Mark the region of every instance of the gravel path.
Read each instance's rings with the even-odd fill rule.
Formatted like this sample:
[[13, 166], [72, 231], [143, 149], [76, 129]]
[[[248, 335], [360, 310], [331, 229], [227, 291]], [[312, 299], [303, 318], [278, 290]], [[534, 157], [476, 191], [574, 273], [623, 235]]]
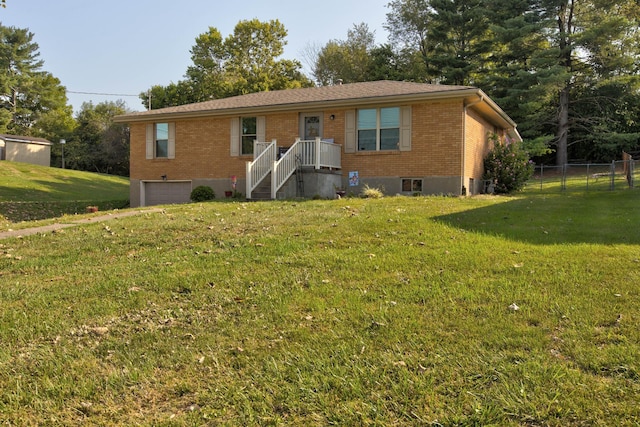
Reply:
[[43, 234], [66, 228], [95, 223], [98, 223], [114, 219], [132, 216], [147, 213], [153, 213], [162, 212], [162, 209], [146, 209], [140, 210], [110, 213], [106, 214], [72, 221], [63, 223], [56, 223], [44, 226], [28, 228], [17, 230], [12, 230], [0, 232], [0, 239], [17, 238], [38, 234]]

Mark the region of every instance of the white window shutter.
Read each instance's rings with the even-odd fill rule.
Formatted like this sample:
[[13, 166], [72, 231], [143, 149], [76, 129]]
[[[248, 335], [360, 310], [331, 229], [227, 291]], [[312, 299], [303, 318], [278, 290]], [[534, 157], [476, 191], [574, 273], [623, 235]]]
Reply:
[[400, 140], [399, 147], [400, 151], [411, 151], [411, 138], [412, 116], [411, 106], [402, 106], [400, 113]]
[[153, 159], [154, 157], [154, 124], [147, 124], [146, 127], [146, 159]]
[[356, 137], [356, 114], [355, 110], [346, 110], [345, 113], [345, 140], [344, 153], [355, 153], [356, 151], [357, 138]]
[[256, 133], [257, 133], [256, 137], [259, 142], [265, 142], [266, 140], [266, 120], [264, 116], [260, 116], [256, 117]]
[[175, 128], [175, 123], [168, 123], [168, 146], [167, 155], [168, 159], [175, 159], [175, 133], [176, 135]]
[[234, 117], [230, 119], [230, 156], [239, 156], [241, 143], [240, 138], [240, 117]]

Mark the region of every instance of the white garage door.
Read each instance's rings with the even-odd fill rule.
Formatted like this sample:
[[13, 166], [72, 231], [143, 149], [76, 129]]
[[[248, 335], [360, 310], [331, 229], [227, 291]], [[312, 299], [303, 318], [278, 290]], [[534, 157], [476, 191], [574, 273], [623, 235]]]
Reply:
[[147, 206], [165, 204], [186, 203], [190, 202], [191, 185], [191, 181], [181, 181], [177, 182], [148, 182], [144, 183], [144, 205]]

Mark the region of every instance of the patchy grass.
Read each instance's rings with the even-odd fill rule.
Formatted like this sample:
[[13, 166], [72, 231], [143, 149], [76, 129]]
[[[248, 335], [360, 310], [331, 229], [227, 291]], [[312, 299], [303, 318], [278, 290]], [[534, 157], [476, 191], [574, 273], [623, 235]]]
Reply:
[[640, 421], [640, 358], [639, 269], [638, 192], [631, 191], [576, 195], [459, 198], [425, 197], [262, 203], [206, 203], [166, 207], [166, 211], [69, 229], [62, 232], [0, 242], [0, 412], [5, 425], [447, 425], [566, 426], [577, 425], [637, 425]]
[[87, 206], [92, 205], [98, 206], [102, 210], [121, 208], [128, 206], [129, 188], [129, 178], [39, 166], [23, 163], [2, 161], [0, 165], [0, 224], [3, 217], [10, 222], [30, 221], [47, 218], [57, 217], [66, 214], [84, 213]]

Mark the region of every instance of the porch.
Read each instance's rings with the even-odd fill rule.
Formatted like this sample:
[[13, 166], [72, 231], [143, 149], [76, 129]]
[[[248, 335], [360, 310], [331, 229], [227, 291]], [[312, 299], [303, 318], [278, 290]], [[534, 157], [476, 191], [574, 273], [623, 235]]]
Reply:
[[[332, 192], [334, 185], [339, 185], [341, 178], [341, 146], [330, 140], [323, 140], [319, 138], [312, 140], [302, 140], [298, 137], [290, 147], [278, 147], [276, 139], [269, 142], [254, 141], [254, 160], [246, 163], [246, 199], [276, 199], [284, 186], [292, 187], [292, 180], [295, 181], [295, 195], [305, 198], [305, 193], [312, 195]], [[310, 171], [315, 175], [312, 179], [304, 179]], [[313, 187], [305, 189], [305, 181]], [[330, 190], [325, 189], [330, 186]]]

